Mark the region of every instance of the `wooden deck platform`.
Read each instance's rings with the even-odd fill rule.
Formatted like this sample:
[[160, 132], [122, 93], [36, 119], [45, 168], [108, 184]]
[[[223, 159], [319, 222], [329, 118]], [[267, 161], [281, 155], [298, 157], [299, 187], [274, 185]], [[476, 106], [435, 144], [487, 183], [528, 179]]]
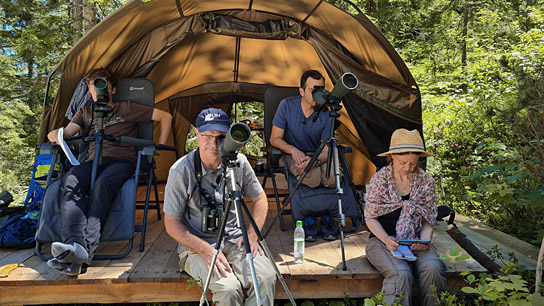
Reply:
[[[34, 249], [0, 249], [0, 266], [15, 263], [21, 264], [5, 278], [0, 278], [0, 305], [63, 304], [170, 302], [195, 301], [199, 300], [201, 293], [197, 286], [188, 289], [190, 276], [179, 271], [176, 244], [167, 234], [162, 221], [158, 221], [156, 214], [153, 210], [149, 215], [149, 220], [144, 252], [138, 252], [140, 234], [135, 234], [133, 251], [126, 258], [115, 260], [95, 260], [86, 273], [76, 277], [67, 277], [48, 267], [45, 261], [34, 255]], [[382, 276], [370, 265], [365, 256], [365, 247], [369, 234], [365, 226], [361, 226], [356, 232], [345, 234], [345, 250], [347, 270], [343, 272], [342, 267], [340, 240], [329, 242], [320, 238], [315, 242], [306, 244], [306, 261], [302, 264], [294, 264], [293, 259], [293, 232], [290, 216], [285, 216], [287, 231], [281, 232], [278, 221], [266, 240], [275, 261], [295, 299], [312, 298], [343, 298], [345, 294], [353, 298], [372, 296], [381, 290]], [[465, 217], [457, 216], [455, 221], [461, 231], [483, 251], [489, 250], [496, 245], [505, 256], [510, 252], [514, 252], [521, 263], [531, 270], [535, 270], [538, 248]], [[448, 262], [448, 288], [455, 292], [464, 285], [457, 272], [463, 271], [480, 272], [484, 270], [476, 261], [471, 260], [454, 265]], [[433, 241], [440, 254], [447, 254], [456, 244], [445, 231], [445, 224], [440, 223], [437, 227]], [[101, 243], [100, 252], [121, 252], [128, 243]], [[269, 216], [265, 228], [266, 230], [277, 213], [275, 202], [270, 202]], [[277, 283], [276, 299], [288, 299], [283, 287]]]

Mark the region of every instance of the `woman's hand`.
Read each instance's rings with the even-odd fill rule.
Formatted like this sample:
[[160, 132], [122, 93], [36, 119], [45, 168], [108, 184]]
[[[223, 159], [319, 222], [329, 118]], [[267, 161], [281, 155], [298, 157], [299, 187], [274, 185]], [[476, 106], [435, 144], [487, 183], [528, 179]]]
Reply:
[[417, 243], [413, 243], [410, 248], [413, 250], [423, 251], [428, 250], [432, 242], [431, 242], [427, 244]]
[[391, 236], [387, 236], [387, 237], [384, 242], [385, 246], [386, 246], [387, 250], [392, 251], [396, 251], [399, 246], [399, 245], [395, 237]]

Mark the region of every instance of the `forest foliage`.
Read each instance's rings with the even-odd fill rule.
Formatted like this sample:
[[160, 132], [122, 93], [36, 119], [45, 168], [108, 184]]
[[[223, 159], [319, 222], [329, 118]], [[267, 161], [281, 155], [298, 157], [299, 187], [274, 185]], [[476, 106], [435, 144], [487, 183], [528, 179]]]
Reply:
[[[437, 153], [439, 157], [429, 159], [428, 171], [436, 178], [440, 203], [449, 205], [459, 212], [528, 241], [536, 242], [541, 240], [544, 230], [543, 206], [544, 202], [544, 14], [543, 0], [396, 0], [352, 0], [376, 25], [386, 36], [408, 65], [422, 92], [425, 140], [429, 151]], [[122, 5], [127, 0], [0, 0], [0, 65], [0, 190], [8, 190], [21, 198], [26, 189], [33, 161], [47, 77], [55, 65], [85, 31]], [[356, 15], [357, 10], [347, 2], [330, 0], [345, 10]]]

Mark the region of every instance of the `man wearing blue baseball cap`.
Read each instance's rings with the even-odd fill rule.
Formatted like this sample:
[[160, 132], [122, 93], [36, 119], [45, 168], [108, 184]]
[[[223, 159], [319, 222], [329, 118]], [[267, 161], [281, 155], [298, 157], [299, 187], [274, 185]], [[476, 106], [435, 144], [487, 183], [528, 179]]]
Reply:
[[[166, 229], [169, 235], [178, 242], [178, 252], [180, 259], [180, 269], [204, 283], [213, 258], [214, 248], [217, 238], [223, 212], [230, 190], [228, 172], [223, 171], [219, 148], [230, 126], [230, 122], [226, 113], [220, 109], [210, 108], [201, 111], [196, 120], [195, 126], [198, 148], [178, 160], [170, 169], [165, 191], [164, 208]], [[231, 205], [225, 229], [221, 250], [213, 267], [213, 274], [209, 287], [212, 292], [214, 305], [257, 305], [255, 287], [252, 281], [248, 259], [242, 246], [243, 242], [241, 229], [236, 226], [235, 206]], [[267, 198], [246, 157], [242, 154], [237, 154], [237, 166], [234, 170], [234, 175], [244, 197], [251, 199], [253, 204], [252, 215], [259, 228], [263, 227], [268, 208]], [[248, 233], [256, 273], [258, 277], [258, 287], [264, 305], [273, 305], [276, 281], [273, 266], [263, 253], [254, 230], [250, 226]], [[244, 299], [243, 289], [247, 289], [247, 298]]]

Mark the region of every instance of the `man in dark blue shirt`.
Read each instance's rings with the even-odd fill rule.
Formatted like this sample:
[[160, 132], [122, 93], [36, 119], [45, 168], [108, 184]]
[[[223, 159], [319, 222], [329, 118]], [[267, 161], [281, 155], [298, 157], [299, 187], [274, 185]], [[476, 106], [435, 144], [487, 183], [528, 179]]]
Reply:
[[[274, 117], [270, 140], [272, 145], [287, 154], [287, 163], [290, 172], [298, 178], [303, 173], [311, 158], [308, 154], [316, 151], [320, 145], [321, 141], [329, 138], [331, 126], [331, 117], [323, 115], [314, 120], [316, 103], [313, 99], [313, 93], [315, 86], [325, 86], [325, 80], [321, 73], [315, 70], [308, 70], [302, 74], [299, 91], [301, 97], [293, 97], [282, 100]], [[326, 187], [335, 187], [335, 175], [330, 175], [329, 180], [325, 177], [328, 154], [328, 147], [325, 146], [312, 168], [306, 175], [302, 183], [312, 188], [322, 185]], [[330, 215], [326, 214], [320, 219], [325, 240], [336, 240], [336, 227]], [[314, 216], [305, 216], [304, 227], [307, 241], [315, 241], [317, 231]]]

